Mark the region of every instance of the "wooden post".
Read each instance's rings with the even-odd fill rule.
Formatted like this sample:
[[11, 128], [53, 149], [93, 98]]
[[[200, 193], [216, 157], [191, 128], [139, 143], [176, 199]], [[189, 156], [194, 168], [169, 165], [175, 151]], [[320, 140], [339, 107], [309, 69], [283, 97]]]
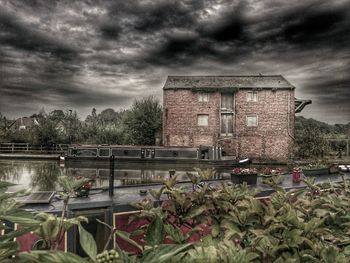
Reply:
[[114, 163], [115, 159], [114, 155], [111, 155], [110, 160], [110, 168], [109, 185], [109, 195], [111, 198], [114, 194]]
[[27, 142], [26, 146], [26, 150], [28, 153], [29, 149], [29, 144]]
[[346, 142], [346, 156], [349, 157], [349, 145], [350, 139], [347, 139]]
[[14, 153], [14, 143], [12, 143], [12, 153]]

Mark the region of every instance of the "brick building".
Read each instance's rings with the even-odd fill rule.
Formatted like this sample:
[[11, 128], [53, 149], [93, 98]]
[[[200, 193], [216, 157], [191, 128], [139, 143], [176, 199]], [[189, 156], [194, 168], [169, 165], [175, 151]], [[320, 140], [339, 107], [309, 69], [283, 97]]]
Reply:
[[295, 87], [280, 75], [256, 75], [254, 76], [168, 76], [163, 89], [163, 107], [164, 111], [163, 122], [163, 142], [165, 146], [187, 146], [191, 147], [208, 146], [222, 146], [225, 154], [243, 158], [247, 157], [260, 160], [273, 161], [286, 161], [292, 157], [293, 149], [294, 128], [296, 104], [300, 110], [307, 104], [312, 102], [295, 101], [294, 92]]

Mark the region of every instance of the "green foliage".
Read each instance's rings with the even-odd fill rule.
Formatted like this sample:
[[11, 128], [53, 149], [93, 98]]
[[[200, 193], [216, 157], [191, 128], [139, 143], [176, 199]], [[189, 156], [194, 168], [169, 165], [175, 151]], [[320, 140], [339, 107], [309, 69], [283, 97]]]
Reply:
[[36, 135], [36, 144], [39, 145], [50, 146], [58, 142], [59, 140], [59, 132], [56, 128], [56, 123], [47, 117], [46, 119], [41, 121], [40, 125], [38, 125], [34, 127], [34, 131]]
[[161, 218], [157, 215], [156, 214], [155, 218], [152, 223], [148, 226], [146, 234], [146, 240], [148, 244], [148, 245], [153, 246], [160, 245], [164, 238], [164, 225]]
[[[223, 262], [240, 262], [244, 263], [257, 262], [350, 262], [350, 190], [349, 183], [344, 177], [342, 183], [331, 183], [316, 184], [313, 178], [304, 178], [307, 188], [287, 192], [278, 186], [268, 201], [256, 199], [257, 190], [248, 188], [246, 184], [232, 186], [224, 184], [215, 188], [209, 187], [207, 183], [193, 191], [187, 192], [180, 188], [172, 181], [154, 195], [158, 200], [162, 192], [167, 194], [168, 199], [162, 202], [161, 207], [153, 207], [152, 201], [145, 199], [136, 205], [143, 210], [134, 220], [141, 218], [148, 220], [148, 224], [138, 230], [138, 235], [143, 235], [145, 244], [140, 245], [130, 238], [130, 234], [113, 228], [102, 222], [111, 232], [111, 237], [116, 235], [142, 251], [137, 255], [130, 255], [122, 251], [119, 247], [97, 254], [96, 244], [91, 235], [80, 226], [84, 218], [67, 219], [64, 228], [77, 224], [83, 248], [93, 262]], [[33, 262], [74, 262], [85, 262], [80, 257], [68, 254], [66, 258], [59, 252], [49, 253], [42, 251], [18, 254], [16, 244], [7, 235], [5, 239], [0, 236], [0, 260], [14, 255]], [[39, 213], [34, 220], [41, 222], [41, 227], [35, 233], [46, 232], [46, 236], [53, 237], [58, 233], [57, 226], [58, 219], [53, 215]], [[76, 185], [62, 178], [66, 191], [73, 191]], [[0, 198], [6, 199], [2, 195], [9, 184], [0, 184], [1, 193]], [[165, 240], [171, 240], [176, 244], [163, 244]], [[271, 182], [276, 185], [278, 181], [278, 175]], [[17, 236], [26, 232], [14, 232]]]
[[31, 251], [29, 252], [24, 252], [20, 254], [20, 258], [22, 262], [41, 263], [45, 262], [46, 263], [88, 263], [88, 261], [75, 254], [69, 252], [57, 251]]
[[6, 228], [5, 222], [21, 224], [22, 227], [18, 230], [10, 232], [5, 233], [0, 235], [0, 262], [11, 262], [14, 258], [18, 257], [18, 244], [13, 239], [31, 231], [35, 229], [39, 226], [39, 222], [35, 219], [31, 213], [26, 211], [21, 208], [21, 204], [16, 201], [14, 198], [22, 196], [25, 194], [23, 191], [15, 193], [7, 193], [7, 188], [13, 184], [6, 182], [0, 182], [0, 231], [5, 230]]
[[108, 251], [106, 250], [101, 253], [97, 255], [96, 260], [99, 263], [104, 263], [121, 262], [121, 259], [119, 253], [114, 249]]
[[296, 134], [296, 141], [298, 152], [297, 151], [299, 157], [306, 158], [319, 157], [327, 153], [328, 148], [328, 144], [324, 137], [324, 135], [317, 130], [313, 128], [310, 128], [306, 127], [308, 128], [303, 128], [299, 130]]
[[[154, 221], [159, 225], [162, 217], [166, 236], [178, 244], [193, 242], [193, 246], [178, 254], [174, 255], [173, 262], [313, 262], [349, 262], [350, 233], [348, 229], [350, 222], [350, 191], [348, 182], [344, 179], [341, 184], [331, 183], [315, 185], [314, 179], [308, 178], [304, 180], [308, 188], [286, 192], [278, 186], [280, 180], [280, 176], [273, 176], [265, 181], [275, 187], [276, 191], [271, 197], [269, 201], [260, 201], [255, 198], [257, 192], [248, 188], [246, 184], [231, 186], [223, 185], [215, 190], [205, 186], [200, 189], [196, 189], [192, 192], [179, 191], [174, 184], [168, 185], [165, 191], [168, 195], [168, 201], [164, 201], [161, 208], [151, 208], [146, 212], [141, 212], [141, 217], [149, 218], [152, 226], [150, 229], [154, 229]], [[208, 227], [211, 231], [206, 231], [205, 237], [198, 235]], [[184, 227], [190, 230], [184, 231]], [[147, 228], [146, 232], [151, 232]]]
[[164, 190], [164, 187], [162, 187], [158, 190], [150, 189], [149, 192], [154, 199], [158, 201], [159, 201]]
[[192, 246], [192, 244], [188, 244], [176, 245], [171, 244], [167, 245], [164, 244], [145, 250], [141, 259], [140, 258], [140, 262], [149, 263], [153, 263], [174, 262], [180, 262], [174, 259], [175, 256], [186, 250]]
[[281, 186], [279, 186], [283, 181], [283, 176], [281, 175], [273, 175], [271, 176], [267, 176], [263, 177], [262, 182], [263, 184], [267, 184], [268, 185], [275, 189]]
[[199, 178], [201, 178], [201, 180], [209, 180], [214, 179], [214, 178], [216, 174], [216, 172], [214, 168], [201, 169], [199, 168], [194, 168], [194, 169], [198, 174]]
[[159, 101], [153, 97], [149, 97], [134, 101], [131, 109], [116, 111], [110, 108], [103, 110], [99, 113], [93, 108], [91, 114], [86, 117], [85, 121], [79, 120], [77, 112], [71, 110], [64, 112], [61, 110], [54, 110], [47, 115], [43, 112], [30, 116], [36, 118], [39, 124], [23, 130], [19, 130], [14, 127], [8, 129], [7, 119], [0, 114], [0, 141], [19, 143], [28, 143], [34, 145], [39, 145], [50, 146], [54, 144], [70, 144], [74, 143], [97, 144], [144, 144], [151, 145], [155, 143], [155, 134], [161, 131], [162, 123], [162, 110]]
[[81, 245], [86, 254], [92, 259], [94, 260], [96, 259], [97, 251], [97, 246], [94, 239], [92, 235], [88, 232], [79, 224], [78, 226], [80, 242]]
[[161, 131], [162, 125], [162, 109], [160, 104], [158, 100], [151, 96], [139, 100], [135, 100], [130, 110], [127, 115], [126, 122], [126, 131], [129, 137], [130, 143], [138, 145], [155, 145], [155, 136], [157, 132]]
[[127, 232], [119, 230], [113, 230], [114, 234], [130, 244], [136, 247], [142, 251], [143, 250], [142, 246], [140, 246], [137, 242], [130, 238], [131, 234]]
[[299, 116], [296, 118], [295, 129], [295, 134], [296, 152], [298, 157], [305, 158], [312, 158], [319, 157], [325, 155], [329, 155], [333, 150], [333, 154], [338, 152], [339, 148], [344, 149], [345, 147], [345, 142], [328, 142], [325, 137], [339, 138], [343, 137], [350, 136], [350, 123], [346, 124], [339, 124], [331, 125], [311, 119], [307, 119], [303, 117]]

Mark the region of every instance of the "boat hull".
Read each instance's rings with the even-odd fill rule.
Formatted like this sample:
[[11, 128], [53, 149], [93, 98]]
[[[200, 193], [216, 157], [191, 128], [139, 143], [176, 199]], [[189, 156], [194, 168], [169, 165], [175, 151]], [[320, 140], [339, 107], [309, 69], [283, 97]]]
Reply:
[[309, 169], [303, 169], [303, 174], [306, 176], [315, 176], [326, 175], [330, 174], [330, 169], [327, 167], [323, 168]]

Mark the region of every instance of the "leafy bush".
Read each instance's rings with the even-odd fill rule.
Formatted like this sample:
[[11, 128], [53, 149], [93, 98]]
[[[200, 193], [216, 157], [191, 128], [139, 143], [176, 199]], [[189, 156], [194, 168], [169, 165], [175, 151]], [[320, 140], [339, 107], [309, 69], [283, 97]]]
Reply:
[[[205, 183], [189, 192], [180, 187], [176, 187], [176, 176], [166, 181], [163, 188], [151, 191], [156, 200], [164, 199], [160, 206], [155, 206], [154, 200], [146, 199], [134, 204], [142, 212], [132, 220], [146, 220], [145, 225], [133, 233], [127, 233], [114, 229], [103, 222], [111, 231], [110, 242], [115, 234], [139, 249], [140, 254], [129, 254], [123, 251], [117, 246], [107, 251], [108, 243], [104, 252], [97, 254], [96, 245], [92, 237], [79, 225], [79, 231], [82, 237], [82, 246], [89, 256], [91, 262], [234, 262], [242, 263], [257, 262], [315, 262], [334, 263], [349, 262], [350, 256], [350, 189], [349, 182], [343, 178], [342, 183], [331, 183], [315, 184], [313, 179], [303, 179], [308, 187], [287, 192], [282, 188], [276, 187], [276, 192], [266, 201], [255, 198], [259, 190], [248, 188], [246, 184], [232, 186], [225, 184], [215, 187]], [[14, 231], [0, 238], [0, 260], [5, 263], [9, 256], [16, 255], [25, 261], [36, 262], [86, 262], [86, 260], [70, 253], [38, 251], [18, 254], [16, 250], [16, 242], [10, 241], [13, 236], [24, 234]], [[13, 211], [1, 203], [0, 220], [14, 220], [14, 213], [21, 224], [38, 227], [36, 219], [27, 214], [23, 214], [23, 219], [15, 204]], [[142, 235], [144, 240], [141, 245], [130, 238], [135, 235]], [[47, 217], [37, 214], [37, 220]], [[70, 183], [66, 182], [68, 187], [73, 187]], [[5, 199], [1, 191], [0, 198]], [[10, 242], [5, 245], [4, 240]]]
[[140, 217], [148, 219], [149, 225], [145, 232], [146, 237], [149, 229], [157, 222], [158, 229], [165, 229], [156, 233], [156, 244], [161, 244], [160, 240], [170, 239], [177, 244], [193, 243], [185, 251], [174, 256], [173, 262], [198, 262], [349, 262], [350, 254], [350, 233], [348, 229], [350, 222], [350, 189], [346, 180], [338, 184], [327, 183], [320, 185], [315, 185], [313, 179], [305, 179], [308, 188], [286, 192], [281, 188], [276, 186], [276, 191], [271, 197], [269, 201], [260, 201], [255, 198], [257, 191], [250, 189], [245, 185], [228, 186], [224, 184], [215, 189], [206, 185], [190, 193], [173, 186], [160, 189], [169, 197], [163, 202], [161, 207], [154, 208], [151, 200], [144, 200], [134, 205], [142, 210]]

